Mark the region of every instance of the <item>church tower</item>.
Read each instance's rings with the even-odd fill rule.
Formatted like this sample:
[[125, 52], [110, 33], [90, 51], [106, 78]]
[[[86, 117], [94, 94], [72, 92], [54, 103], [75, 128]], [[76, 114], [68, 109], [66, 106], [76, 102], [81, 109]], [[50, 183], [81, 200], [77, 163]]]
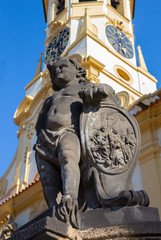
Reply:
[[[46, 64], [51, 61], [56, 60], [59, 56], [74, 57], [87, 69], [88, 80], [97, 83], [106, 83], [114, 89], [120, 98], [123, 106], [127, 108], [136, 100], [144, 95], [155, 91], [157, 80], [148, 71], [140, 47], [138, 48], [139, 64], [137, 68], [136, 59], [136, 54], [134, 46], [134, 37], [132, 21], [134, 14], [135, 0], [95, 0], [91, 1], [75, 0], [43, 0], [44, 13], [47, 26], [45, 31], [46, 35], [45, 44], [45, 52], [43, 70], [41, 70], [42, 60], [42, 54], [41, 54], [34, 78], [28, 84], [25, 88], [26, 94], [16, 111], [14, 117], [15, 124], [19, 126], [18, 134], [19, 142], [16, 153], [7, 171], [0, 179], [0, 228], [4, 225], [7, 214], [12, 215], [19, 227], [30, 220], [37, 216], [42, 212], [46, 210], [47, 206], [44, 199], [35, 161], [35, 154], [33, 150], [33, 146], [36, 141], [35, 125], [41, 108], [46, 98], [54, 94], [51, 86], [50, 79]], [[136, 172], [137, 183], [140, 178], [138, 170]], [[140, 179], [139, 187], [142, 188]], [[135, 177], [133, 184], [135, 189]]]
[[[156, 90], [156, 79], [150, 75], [145, 67], [136, 67], [136, 55], [134, 47], [134, 38], [132, 20], [134, 13], [135, 0], [101, 0], [94, 1], [70, 0], [62, 1], [44, 0], [43, 3], [47, 23], [45, 47], [46, 51], [45, 62], [55, 59], [60, 55], [69, 57], [77, 55], [82, 64], [88, 71], [88, 77], [90, 81], [106, 83], [112, 86], [119, 95], [124, 106], [127, 107], [135, 100], [142, 96], [142, 95]], [[140, 52], [139, 48], [139, 56], [141, 56]]]

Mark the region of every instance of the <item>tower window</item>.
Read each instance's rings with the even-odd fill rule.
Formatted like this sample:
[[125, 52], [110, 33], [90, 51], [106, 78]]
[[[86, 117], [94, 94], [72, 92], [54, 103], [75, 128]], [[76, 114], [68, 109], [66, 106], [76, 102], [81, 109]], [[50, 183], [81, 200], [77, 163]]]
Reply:
[[117, 12], [124, 16], [124, 0], [111, 0], [111, 6], [116, 9]]
[[79, 2], [87, 2], [94, 1], [98, 1], [96, 0], [79, 0]]
[[120, 0], [111, 0], [111, 6], [113, 6], [116, 10], [120, 4]]
[[57, 7], [57, 14], [56, 12], [57, 15], [64, 10], [65, 4], [65, 0], [58, 0]]
[[115, 65], [114, 68], [114, 70], [118, 78], [130, 85], [134, 82], [133, 81], [132, 77], [128, 71], [122, 67], [118, 65]]

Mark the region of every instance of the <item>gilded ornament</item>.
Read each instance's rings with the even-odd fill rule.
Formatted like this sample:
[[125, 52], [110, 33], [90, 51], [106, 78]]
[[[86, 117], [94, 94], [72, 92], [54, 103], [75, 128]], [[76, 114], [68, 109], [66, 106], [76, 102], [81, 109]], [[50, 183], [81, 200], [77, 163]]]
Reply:
[[10, 214], [6, 216], [6, 222], [4, 226], [2, 228], [0, 234], [0, 238], [1, 240], [5, 240], [11, 237], [12, 233], [17, 229], [17, 222], [16, 224], [13, 220], [12, 214], [11, 216]]

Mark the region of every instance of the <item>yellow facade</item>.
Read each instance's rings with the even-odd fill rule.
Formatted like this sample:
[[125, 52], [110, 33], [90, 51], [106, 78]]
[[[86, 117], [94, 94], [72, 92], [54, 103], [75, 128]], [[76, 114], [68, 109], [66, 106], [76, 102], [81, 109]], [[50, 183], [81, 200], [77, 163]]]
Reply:
[[136, 110], [135, 116], [138, 122], [140, 127], [141, 137], [141, 147], [139, 159], [139, 163], [141, 171], [143, 189], [146, 190], [150, 198], [150, 206], [158, 208], [161, 216], [161, 88], [155, 92], [146, 96], [144, 96], [137, 101], [132, 105], [130, 109], [131, 111]]

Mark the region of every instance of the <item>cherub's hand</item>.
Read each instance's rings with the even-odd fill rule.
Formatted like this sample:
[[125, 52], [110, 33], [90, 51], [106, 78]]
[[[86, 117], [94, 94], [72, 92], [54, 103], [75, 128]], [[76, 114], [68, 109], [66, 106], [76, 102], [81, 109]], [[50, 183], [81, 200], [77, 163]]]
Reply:
[[84, 103], [87, 104], [95, 103], [99, 103], [102, 99], [107, 97], [108, 95], [108, 89], [106, 85], [104, 84], [98, 84], [90, 83], [88, 84], [83, 87], [82, 88], [79, 92], [80, 99], [81, 98], [82, 98]]

